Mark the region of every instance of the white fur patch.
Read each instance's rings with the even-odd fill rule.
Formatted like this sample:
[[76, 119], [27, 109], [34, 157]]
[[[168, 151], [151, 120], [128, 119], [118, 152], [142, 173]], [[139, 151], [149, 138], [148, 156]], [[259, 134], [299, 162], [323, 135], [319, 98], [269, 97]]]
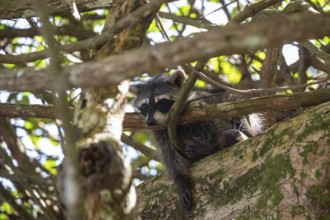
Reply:
[[155, 98], [155, 103], [156, 103], [161, 100], [164, 99], [172, 100], [172, 98], [170, 96], [166, 95], [160, 95], [156, 97]]
[[248, 138], [244, 133], [240, 132], [239, 131], [240, 135], [237, 139], [237, 141], [240, 141], [238, 142], [243, 141], [248, 139]]
[[143, 104], [149, 104], [149, 99], [147, 98], [145, 99], [139, 100], [139, 102], [135, 105], [138, 106], [139, 109]]
[[255, 114], [250, 114], [249, 117], [250, 125], [252, 129], [257, 133], [255, 134], [259, 134], [263, 131], [264, 127], [264, 121], [261, 113], [253, 113]]
[[168, 121], [168, 114], [165, 114], [165, 115], [160, 112], [156, 111], [154, 114], [154, 118], [157, 123], [157, 124], [162, 125], [167, 125]]

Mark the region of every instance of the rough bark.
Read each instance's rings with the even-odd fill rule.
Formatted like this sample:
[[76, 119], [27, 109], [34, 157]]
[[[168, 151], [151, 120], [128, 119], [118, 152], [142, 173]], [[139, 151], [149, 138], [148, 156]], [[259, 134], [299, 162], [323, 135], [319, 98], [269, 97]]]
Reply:
[[[129, 219], [133, 219], [135, 214], [134, 210], [136, 197], [134, 187], [132, 183], [132, 175], [131, 166], [127, 163], [121, 150], [120, 142], [122, 133], [122, 125], [125, 114], [125, 108], [129, 85], [129, 81], [125, 80], [118, 85], [114, 85], [106, 87], [87, 88], [82, 91], [80, 103], [76, 106], [74, 114], [74, 124], [81, 130], [82, 136], [76, 144], [79, 149], [79, 165], [85, 194], [83, 200], [86, 219], [118, 219], [122, 220]], [[145, 19], [138, 23], [127, 28], [121, 32], [114, 38], [109, 38], [106, 44], [94, 53], [93, 59], [97, 60], [101, 60], [112, 54], [119, 54], [126, 50], [141, 46], [144, 37], [147, 29], [150, 25], [151, 19]], [[120, 1], [114, 0], [114, 6], [107, 17], [103, 31], [105, 31], [115, 24], [121, 18], [126, 16], [133, 11], [145, 4], [146, 0], [130, 0]], [[144, 15], [147, 15], [152, 16], [151, 12]]]
[[330, 154], [330, 134], [329, 130], [330, 120], [330, 101], [306, 110], [296, 117], [275, 125], [263, 134], [238, 144], [228, 149], [212, 155], [193, 165], [191, 171], [195, 185], [195, 195], [196, 207], [191, 213], [184, 213], [178, 206], [175, 191], [171, 182], [165, 175], [146, 182], [138, 188], [138, 203], [143, 219], [267, 219], [271, 218], [280, 219], [330, 219], [330, 164], [329, 160]]
[[[37, 13], [33, 6], [33, 0], [12, 0], [10, 1], [1, 1], [0, 8], [0, 19], [8, 19], [23, 18], [36, 17]], [[76, 5], [79, 12], [84, 12], [97, 9], [102, 8], [110, 7], [112, 3], [112, 0], [100, 1], [75, 0]], [[67, 16], [72, 14], [72, 12], [68, 1], [48, 0], [47, 3], [51, 9], [51, 13], [54, 15], [58, 15]]]
[[[263, 112], [268, 110], [277, 111], [287, 111], [296, 109], [300, 107], [307, 107], [320, 104], [327, 101], [330, 101], [330, 89], [321, 89], [312, 92], [292, 95], [280, 95], [255, 98], [248, 100], [239, 101], [232, 103], [223, 103], [212, 105], [194, 107], [189, 109], [184, 113], [183, 113], [179, 119], [180, 123], [185, 123], [217, 118], [239, 116], [257, 112]], [[10, 118], [19, 117], [46, 118], [55, 119], [57, 118], [55, 110], [53, 106], [29, 105], [0, 104], [0, 116], [5, 117], [12, 117]], [[145, 123], [140, 114], [136, 113], [126, 113], [123, 125], [124, 129], [151, 129]], [[159, 128], [155, 126], [154, 129]]]
[[[258, 22], [254, 22], [222, 28], [218, 27], [205, 33], [201, 33], [186, 39], [180, 39], [173, 42], [160, 44], [156, 46], [150, 46], [126, 52], [120, 55], [114, 55], [100, 61], [87, 63], [65, 68], [64, 71], [67, 75], [71, 87], [85, 87], [115, 85], [126, 79], [134, 77], [146, 72], [153, 74], [159, 73], [166, 68], [173, 68], [180, 64], [221, 55], [229, 55], [243, 53], [251, 50], [255, 50], [270, 47], [276, 47], [289, 42], [302, 40], [310, 38], [319, 38], [330, 34], [330, 15], [299, 14], [288, 16], [280, 16]], [[36, 91], [48, 89], [52, 89], [51, 85], [52, 79], [45, 69], [37, 71], [30, 68], [26, 68], [18, 71], [12, 70], [1, 70], [0, 75], [0, 88], [4, 90], [29, 91]]]

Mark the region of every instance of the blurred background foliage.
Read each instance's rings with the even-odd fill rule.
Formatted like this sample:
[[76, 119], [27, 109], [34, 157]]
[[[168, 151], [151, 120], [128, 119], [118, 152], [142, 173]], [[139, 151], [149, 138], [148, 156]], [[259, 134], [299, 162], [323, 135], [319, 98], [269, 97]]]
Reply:
[[[57, 199], [55, 180], [57, 169], [63, 158], [61, 147], [61, 122], [50, 118], [0, 118], [0, 219], [15, 219], [27, 213], [34, 218], [40, 218], [55, 219], [60, 218], [62, 208]], [[144, 40], [144, 45], [154, 45], [159, 43], [192, 36], [196, 33], [207, 31], [217, 26], [224, 26], [247, 6], [260, 1], [248, 0], [189, 0], [163, 4], [161, 10], [152, 23]], [[205, 74], [227, 85], [240, 89], [261, 88], [260, 82], [262, 65], [266, 57], [266, 49], [242, 54], [237, 54], [230, 56], [221, 56], [210, 59], [204, 69]], [[281, 47], [275, 75], [275, 86], [290, 86], [307, 83], [325, 73], [326, 69], [321, 65], [316, 65], [309, 59], [312, 52], [296, 42]], [[39, 32], [39, 22], [37, 18], [0, 20], [0, 53], [4, 55], [16, 55], [38, 51], [45, 49], [46, 43]], [[96, 36], [102, 29], [108, 10], [103, 9], [81, 13], [81, 21], [77, 21], [69, 16], [53, 16], [51, 21], [56, 29], [56, 38], [61, 45], [75, 42]], [[122, 144], [123, 151], [133, 167], [134, 183], [138, 184], [147, 178], [164, 170], [164, 166], [155, 159], [151, 159], [139, 151], [137, 145], [147, 148], [155, 149], [150, 133], [143, 130], [127, 131], [124, 132], [127, 138]], [[57, 95], [49, 91], [38, 93], [0, 91], [0, 102], [18, 105], [51, 105], [55, 102]], [[88, 61], [92, 51], [81, 51], [63, 55], [64, 59], [64, 65], [72, 65]], [[310, 0], [301, 2], [316, 13], [325, 13], [330, 11], [330, 1], [324, 0]], [[24, 62], [16, 64], [5, 63], [0, 65], [2, 69], [8, 68], [13, 69], [25, 67], [46, 67], [50, 59], [40, 59], [32, 62]], [[291, 1], [283, 1], [259, 12], [259, 15], [267, 11], [271, 16], [282, 12]], [[322, 39], [309, 41], [314, 47], [330, 53], [330, 37], [326, 37]], [[73, 107], [79, 97], [80, 89], [74, 89], [67, 92], [69, 100]], [[199, 79], [196, 86], [207, 87], [206, 83]], [[257, 18], [257, 16], [248, 19], [243, 22], [249, 22]], [[133, 111], [132, 107], [128, 104], [127, 111]], [[304, 71], [300, 69], [305, 65]], [[297, 91], [287, 91], [293, 93]]]

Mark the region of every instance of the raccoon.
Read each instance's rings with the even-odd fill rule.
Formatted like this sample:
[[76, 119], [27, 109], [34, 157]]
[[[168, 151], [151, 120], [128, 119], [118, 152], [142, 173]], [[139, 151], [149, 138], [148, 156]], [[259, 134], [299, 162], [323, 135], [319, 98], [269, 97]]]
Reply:
[[[193, 205], [192, 189], [188, 169], [190, 165], [204, 157], [230, 146], [238, 142], [258, 134], [262, 131], [261, 118], [255, 114], [251, 114], [249, 121], [244, 117], [240, 117], [201, 121], [177, 126], [177, 134], [184, 146], [184, 152], [177, 151], [175, 147], [171, 142], [166, 127], [162, 130], [154, 130], [153, 132], [162, 160], [165, 165], [170, 176], [174, 181], [177, 189], [180, 205], [187, 210], [191, 209]], [[132, 103], [135, 109], [143, 115], [148, 126], [159, 125], [167, 126], [168, 120], [169, 112], [185, 80], [185, 75], [183, 71], [179, 70], [171, 75], [163, 74], [153, 77], [146, 82], [133, 85], [130, 89], [136, 96]], [[194, 88], [189, 95], [183, 111], [189, 107], [195, 105], [217, 103], [229, 101], [233, 100], [235, 96], [223, 90], [205, 90]]]

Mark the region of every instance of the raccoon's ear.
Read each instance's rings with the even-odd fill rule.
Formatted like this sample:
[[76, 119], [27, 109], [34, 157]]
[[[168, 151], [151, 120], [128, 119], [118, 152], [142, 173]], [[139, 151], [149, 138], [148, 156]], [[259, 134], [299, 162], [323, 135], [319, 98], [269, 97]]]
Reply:
[[129, 88], [129, 92], [136, 96], [138, 93], [140, 89], [138, 85], [130, 85]]
[[180, 89], [183, 84], [185, 80], [185, 74], [183, 70], [178, 70], [172, 74], [169, 79], [169, 83], [170, 82], [179, 87]]

